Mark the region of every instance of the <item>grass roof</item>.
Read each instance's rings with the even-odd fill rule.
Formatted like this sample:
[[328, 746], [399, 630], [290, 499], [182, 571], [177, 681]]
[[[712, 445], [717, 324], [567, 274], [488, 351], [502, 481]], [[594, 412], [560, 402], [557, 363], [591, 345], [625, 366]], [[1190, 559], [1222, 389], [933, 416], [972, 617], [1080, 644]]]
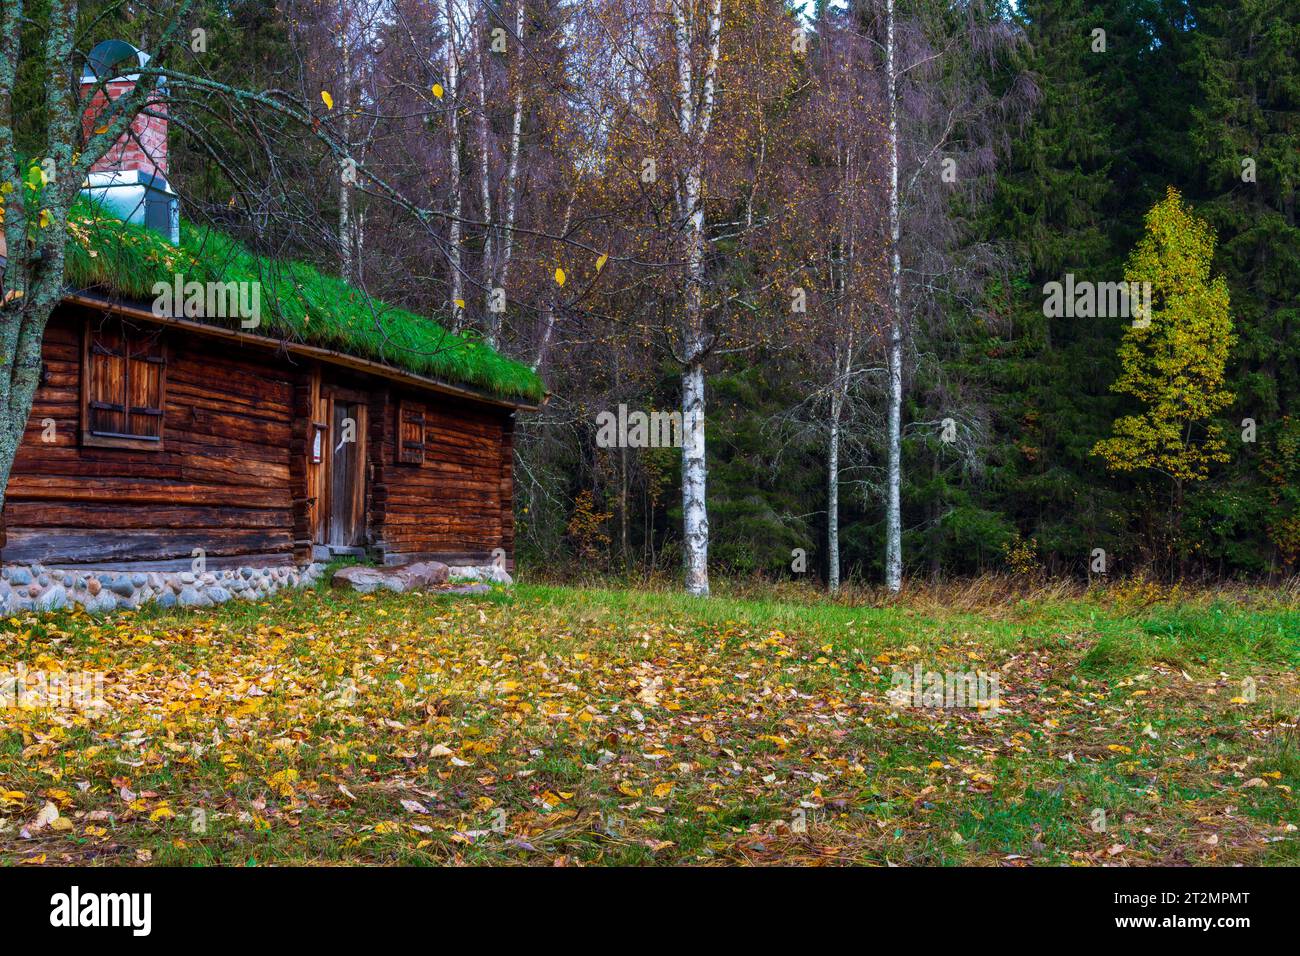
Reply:
[[[178, 273], [185, 282], [260, 282], [260, 326], [252, 332], [330, 349], [450, 383], [466, 385], [507, 398], [539, 401], [545, 393], [541, 378], [527, 366], [504, 357], [480, 340], [452, 333], [434, 320], [374, 299], [339, 278], [322, 273], [310, 264], [275, 260], [253, 254], [235, 240], [215, 230], [182, 223], [180, 246], [173, 246], [155, 231], [113, 218], [92, 202], [81, 200], [70, 217], [65, 278], [75, 290], [104, 290], [126, 299], [153, 301], [155, 283], [173, 284]], [[231, 328], [237, 319], [206, 319]]]

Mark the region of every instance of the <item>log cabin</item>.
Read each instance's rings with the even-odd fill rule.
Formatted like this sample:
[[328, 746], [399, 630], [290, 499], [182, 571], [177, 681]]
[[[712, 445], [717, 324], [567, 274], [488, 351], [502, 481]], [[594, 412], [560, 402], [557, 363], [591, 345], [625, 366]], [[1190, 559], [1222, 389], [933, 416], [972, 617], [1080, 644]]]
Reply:
[[[536, 407], [545, 392], [533, 370], [502, 357], [480, 340], [454, 334], [430, 319], [382, 303], [310, 266], [261, 258], [217, 231], [182, 224], [168, 178], [166, 110], [159, 102], [96, 164], [70, 223], [66, 296], [53, 313], [45, 333], [41, 376], [25, 437], [13, 466], [0, 528], [0, 563], [18, 565], [132, 573], [182, 571], [200, 554], [209, 568], [305, 566], [339, 554], [366, 555], [386, 565], [431, 559], [450, 564], [513, 566], [512, 437], [516, 413]], [[87, 130], [108, 101], [132, 87], [131, 75], [101, 80], [89, 70], [83, 80]]]

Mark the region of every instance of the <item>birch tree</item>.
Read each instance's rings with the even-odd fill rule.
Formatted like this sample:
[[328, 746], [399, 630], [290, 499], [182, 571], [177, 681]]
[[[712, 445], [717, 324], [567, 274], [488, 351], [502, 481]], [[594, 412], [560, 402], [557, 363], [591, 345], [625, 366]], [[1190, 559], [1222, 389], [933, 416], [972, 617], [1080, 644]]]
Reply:
[[[329, 25], [333, 34], [327, 48], [337, 53], [337, 64], [319, 65], [316, 71], [321, 74], [321, 81], [337, 89], [339, 110], [338, 135], [342, 152], [338, 194], [337, 238], [340, 274], [351, 282], [357, 278], [357, 260], [361, 253], [362, 221], [363, 213], [355, 207], [358, 166], [364, 163], [377, 130], [381, 111], [365, 101], [377, 99], [367, 81], [373, 78], [373, 34], [384, 7], [383, 0], [337, 0], [335, 21]], [[313, 38], [310, 31], [306, 39], [309, 43]]]
[[447, 152], [449, 171], [449, 221], [447, 245], [449, 301], [448, 308], [453, 316], [453, 329], [458, 331], [465, 320], [462, 257], [462, 229], [463, 207], [459, 113], [459, 61], [457, 17], [454, 0], [443, 0], [443, 12], [446, 35], [443, 49], [445, 86], [441, 91], [433, 94], [445, 102], [444, 112], [447, 128]]
[[493, 179], [488, 87], [488, 53], [493, 47], [486, 4], [481, 17], [481, 36], [476, 62], [478, 78], [479, 114], [477, 119], [480, 189], [480, 203], [485, 227], [483, 250], [483, 330], [485, 341], [495, 346], [500, 336], [505, 303], [509, 295], [510, 266], [516, 243], [515, 230], [525, 97], [524, 61], [526, 54], [525, 22], [526, 0], [516, 0], [512, 33], [505, 40], [509, 64], [507, 82], [512, 104], [502, 189], [503, 193], [499, 221], [493, 217]]
[[341, 124], [343, 145], [349, 154], [344, 158], [339, 183], [338, 241], [340, 250], [340, 270], [343, 277], [350, 279], [353, 275], [355, 246], [354, 228], [351, 219], [352, 191], [355, 175], [351, 166], [351, 156], [353, 129], [353, 58], [352, 11], [347, 0], [339, 0], [338, 43], [340, 56], [341, 74], [339, 87], [342, 112]]
[[892, 593], [901, 590], [904, 566], [902, 539], [902, 493], [904, 366], [914, 321], [925, 312], [935, 319], [944, 298], [971, 305], [972, 290], [979, 288], [997, 254], [987, 249], [963, 262], [959, 253], [961, 226], [953, 201], [959, 188], [971, 202], [988, 184], [996, 156], [1005, 148], [1004, 139], [1029, 100], [1019, 77], [1000, 96], [989, 92], [988, 74], [1003, 52], [1019, 41], [992, 4], [977, 0], [908, 0], [904, 16], [897, 0], [858, 0], [852, 7], [862, 30], [877, 46], [883, 70], [883, 98], [886, 117], [888, 296], [885, 362], [887, 368], [884, 496], [885, 514], [885, 584]]
[[[516, 0], [515, 25], [515, 41], [511, 81], [513, 90], [513, 105], [505, 195], [505, 215], [499, 245], [500, 263], [497, 281], [504, 294], [508, 296], [510, 267], [515, 244], [514, 230], [517, 206], [519, 163], [521, 150], [524, 97], [523, 51], [525, 42], [525, 0]], [[490, 340], [494, 341], [498, 330], [494, 325], [491, 330]]]
[[[841, 480], [846, 436], [865, 406], [862, 386], [879, 370], [874, 360], [879, 351], [878, 305], [879, 268], [886, 246], [881, 241], [880, 171], [882, 167], [881, 104], [869, 53], [863, 39], [840, 18], [824, 14], [817, 23], [818, 41], [808, 103], [799, 110], [806, 154], [817, 161], [806, 173], [807, 184], [799, 187], [812, 194], [798, 205], [808, 209], [803, 243], [813, 279], [815, 298], [809, 302], [806, 326], [792, 331], [809, 356], [813, 380], [808, 400], [816, 430], [823, 433], [826, 450], [826, 547], [827, 588], [834, 594], [841, 582], [840, 529]], [[865, 460], [864, 450], [854, 447], [854, 459]]]
[[[709, 595], [708, 558], [707, 470], [704, 423], [706, 397], [704, 364], [708, 343], [703, 312], [704, 263], [707, 242], [703, 193], [703, 158], [714, 110], [722, 25], [722, 0], [710, 0], [702, 37], [689, 0], [669, 0], [677, 66], [677, 115], [681, 137], [688, 150], [685, 168], [678, 173], [675, 193], [677, 217], [684, 227], [686, 283], [681, 343], [683, 444], [682, 455], [682, 494], [685, 583], [688, 593], [700, 596]], [[705, 50], [702, 67], [696, 63], [697, 47]]]
[[898, 78], [895, 55], [895, 0], [885, 0], [885, 85], [888, 120], [888, 205], [890, 264], [890, 299], [887, 350], [888, 386], [887, 408], [886, 532], [885, 583], [891, 593], [901, 590], [903, 569], [901, 512], [902, 402], [903, 398], [902, 293], [902, 268], [900, 250], [900, 218], [898, 136]]
[[[478, 107], [476, 122], [477, 150], [479, 161], [479, 189], [480, 211], [483, 222], [483, 323], [487, 325], [493, 312], [494, 271], [492, 194], [488, 94], [488, 68], [486, 63], [489, 43], [487, 10], [485, 4], [475, 19], [477, 38], [474, 60], [477, 83]], [[496, 336], [489, 334], [488, 338], [494, 342]]]

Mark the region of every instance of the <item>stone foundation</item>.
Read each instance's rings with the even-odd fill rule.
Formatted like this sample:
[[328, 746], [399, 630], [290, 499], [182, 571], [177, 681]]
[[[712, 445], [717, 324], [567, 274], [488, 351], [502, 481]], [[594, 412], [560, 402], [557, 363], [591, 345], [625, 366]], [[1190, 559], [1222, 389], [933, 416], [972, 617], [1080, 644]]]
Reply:
[[227, 568], [203, 572], [118, 571], [47, 568], [41, 565], [6, 565], [0, 568], [0, 617], [29, 611], [46, 612], [79, 605], [89, 612], [98, 614], [116, 610], [132, 610], [145, 603], [155, 602], [162, 606], [209, 607], [235, 598], [256, 600], [270, 596], [283, 587], [312, 586], [322, 577], [326, 565], [315, 563], [306, 566], [246, 567]]
[[[0, 618], [21, 613], [55, 611], [78, 605], [90, 613], [100, 614], [116, 610], [132, 610], [153, 601], [164, 607], [208, 607], [234, 599], [257, 600], [271, 596], [283, 587], [311, 587], [321, 579], [327, 566], [322, 562], [304, 566], [240, 567], [201, 572], [118, 571], [47, 568], [41, 565], [5, 565], [0, 568]], [[482, 567], [450, 567], [449, 581], [512, 584], [511, 576], [503, 569], [491, 565]]]

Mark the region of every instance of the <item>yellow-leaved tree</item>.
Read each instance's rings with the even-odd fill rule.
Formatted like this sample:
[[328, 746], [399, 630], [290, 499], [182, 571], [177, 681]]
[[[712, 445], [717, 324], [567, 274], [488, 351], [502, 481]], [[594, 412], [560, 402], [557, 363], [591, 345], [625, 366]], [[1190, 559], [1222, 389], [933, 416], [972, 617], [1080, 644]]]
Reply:
[[1224, 388], [1225, 366], [1233, 339], [1227, 283], [1222, 276], [1211, 278], [1210, 271], [1216, 237], [1211, 227], [1184, 207], [1179, 191], [1170, 186], [1165, 199], [1147, 212], [1144, 235], [1127, 264], [1125, 277], [1131, 288], [1150, 283], [1150, 315], [1139, 315], [1126, 331], [1117, 352], [1123, 369], [1111, 390], [1132, 395], [1146, 407], [1140, 413], [1119, 418], [1113, 424], [1113, 437], [1098, 442], [1094, 449], [1114, 472], [1154, 469], [1177, 482], [1207, 478], [1209, 464], [1229, 459], [1217, 426], [1208, 423], [1198, 438], [1199, 426], [1231, 403], [1235, 397]]
[[[1111, 390], [1133, 396], [1144, 406], [1140, 412], [1118, 418], [1113, 424], [1113, 436], [1098, 442], [1093, 449], [1113, 472], [1153, 471], [1169, 477], [1173, 484], [1171, 523], [1176, 526], [1185, 482], [1206, 479], [1211, 463], [1229, 460], [1219, 427], [1208, 421], [1235, 399], [1224, 387], [1225, 365], [1234, 339], [1226, 280], [1210, 275], [1216, 236], [1209, 224], [1189, 212], [1174, 186], [1166, 194], [1145, 216], [1145, 233], [1126, 264], [1125, 279], [1145, 304], [1125, 333], [1118, 350], [1122, 370]], [[1140, 291], [1149, 288], [1149, 298]]]

